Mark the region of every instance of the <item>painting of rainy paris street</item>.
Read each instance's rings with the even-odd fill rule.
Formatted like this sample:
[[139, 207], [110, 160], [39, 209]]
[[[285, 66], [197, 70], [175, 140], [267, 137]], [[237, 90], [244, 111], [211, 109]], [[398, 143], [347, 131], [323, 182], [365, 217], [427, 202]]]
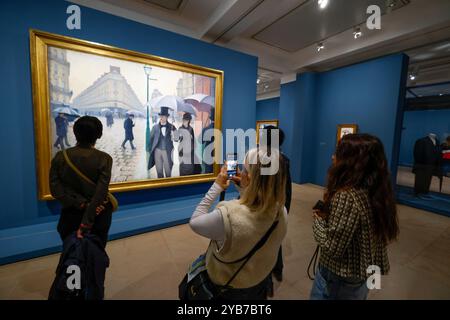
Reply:
[[[214, 128], [215, 96], [215, 79], [197, 74], [190, 73], [64, 49], [49, 46], [48, 51], [49, 80], [50, 92], [52, 147], [52, 156], [60, 150], [74, 146], [76, 141], [73, 131], [73, 125], [77, 118], [86, 115], [98, 117], [103, 125], [103, 136], [97, 141], [96, 148], [109, 154], [113, 157], [112, 183], [193, 175], [213, 172], [212, 166], [202, 161], [203, 150], [212, 142], [201, 140], [202, 133], [209, 128]], [[190, 149], [180, 147], [182, 139], [191, 139]]]

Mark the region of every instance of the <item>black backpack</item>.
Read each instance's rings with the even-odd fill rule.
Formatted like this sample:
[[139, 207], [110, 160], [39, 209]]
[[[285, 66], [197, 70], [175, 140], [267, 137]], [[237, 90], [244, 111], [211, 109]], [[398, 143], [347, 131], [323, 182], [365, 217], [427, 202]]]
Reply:
[[[91, 234], [85, 235], [83, 239], [78, 239], [74, 232], [64, 240], [63, 249], [56, 271], [56, 275], [50, 290], [48, 300], [102, 300], [104, 296], [104, 282], [106, 269], [109, 265], [109, 259], [104, 250], [98, 237]], [[74, 280], [78, 273], [80, 287], [73, 286]]]

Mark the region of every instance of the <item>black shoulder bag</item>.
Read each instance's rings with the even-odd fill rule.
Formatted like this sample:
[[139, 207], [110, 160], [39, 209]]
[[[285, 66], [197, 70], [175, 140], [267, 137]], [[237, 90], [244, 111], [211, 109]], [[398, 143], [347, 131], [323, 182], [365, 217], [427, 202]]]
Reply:
[[221, 260], [214, 255], [214, 258], [220, 262], [226, 264], [234, 264], [244, 261], [241, 265], [225, 285], [219, 286], [214, 284], [209, 277], [206, 270], [202, 271], [197, 275], [188, 283], [188, 275], [185, 276], [179, 286], [179, 296], [180, 300], [218, 300], [224, 292], [232, 288], [230, 284], [244, 267], [250, 259], [267, 241], [271, 234], [278, 224], [278, 220], [276, 220], [265, 234], [251, 250], [246, 256], [234, 261], [228, 262]]

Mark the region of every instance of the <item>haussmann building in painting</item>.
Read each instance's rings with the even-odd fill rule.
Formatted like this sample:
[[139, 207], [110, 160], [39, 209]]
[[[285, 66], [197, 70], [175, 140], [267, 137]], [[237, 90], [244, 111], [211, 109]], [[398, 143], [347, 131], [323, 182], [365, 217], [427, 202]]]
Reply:
[[120, 67], [110, 66], [110, 71], [104, 74], [100, 77], [90, 86], [74, 98], [72, 106], [80, 111], [80, 113], [85, 114], [91, 112], [96, 113], [105, 108], [109, 108], [113, 111], [123, 115], [129, 110], [143, 110], [143, 106], [136, 94], [128, 83], [125, 78], [120, 72]]

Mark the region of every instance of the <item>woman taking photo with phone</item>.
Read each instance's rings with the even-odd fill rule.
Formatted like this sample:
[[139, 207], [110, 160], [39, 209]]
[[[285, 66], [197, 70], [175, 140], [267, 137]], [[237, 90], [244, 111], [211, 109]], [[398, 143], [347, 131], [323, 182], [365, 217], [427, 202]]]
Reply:
[[337, 147], [332, 166], [329, 171], [323, 211], [314, 210], [313, 234], [320, 248], [319, 268], [316, 274], [310, 298], [316, 300], [353, 299], [366, 299], [369, 291], [366, 281], [369, 275], [368, 266], [377, 266], [382, 275], [387, 274], [389, 270], [389, 264], [387, 252], [387, 245], [398, 237], [399, 230], [397, 214], [386, 157], [382, 143], [378, 138], [367, 134], [350, 134], [342, 138]]
[[[266, 149], [251, 149], [246, 156], [242, 172], [237, 171], [236, 175], [231, 177], [231, 181], [235, 182], [240, 193], [240, 199], [220, 202], [215, 209], [208, 213], [209, 209], [222, 191], [226, 190], [230, 183], [227, 171], [227, 165], [223, 166], [214, 184], [197, 207], [190, 220], [190, 225], [194, 232], [212, 240], [205, 255], [200, 257], [195, 264], [203, 264], [206, 268], [201, 280], [195, 279], [187, 284], [187, 296], [180, 294], [181, 299], [219, 299], [264, 300], [267, 296], [267, 280], [276, 262], [279, 248], [287, 230], [287, 212], [285, 206], [285, 189], [286, 173], [282, 158], [278, 151], [273, 151], [270, 157]], [[264, 174], [268, 166], [279, 167], [270, 174]]]

